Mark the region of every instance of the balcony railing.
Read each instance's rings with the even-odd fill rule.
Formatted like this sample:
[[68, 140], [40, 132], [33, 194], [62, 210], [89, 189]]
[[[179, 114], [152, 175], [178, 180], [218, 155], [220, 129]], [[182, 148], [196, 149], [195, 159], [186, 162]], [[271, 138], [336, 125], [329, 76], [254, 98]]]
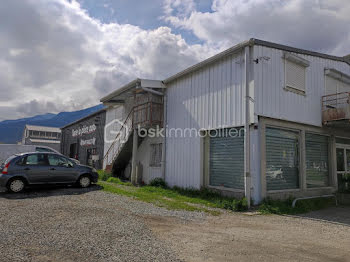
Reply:
[[133, 118], [133, 126], [136, 127], [143, 127], [162, 126], [163, 118], [163, 103], [157, 102], [147, 102], [142, 104], [141, 104], [134, 107]]
[[350, 119], [350, 92], [343, 92], [345, 93], [340, 93], [328, 95], [322, 97], [322, 116], [323, 124], [328, 125], [332, 123], [341, 121], [342, 122], [346, 121], [347, 123]]

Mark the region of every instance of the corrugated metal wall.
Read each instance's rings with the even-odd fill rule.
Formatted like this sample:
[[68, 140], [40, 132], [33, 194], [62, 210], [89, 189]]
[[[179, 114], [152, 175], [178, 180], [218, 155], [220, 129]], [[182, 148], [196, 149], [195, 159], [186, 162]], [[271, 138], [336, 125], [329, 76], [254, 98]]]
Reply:
[[[214, 128], [242, 126], [244, 122], [244, 88], [243, 84], [244, 80], [244, 64], [242, 54], [229, 56], [224, 59], [193, 73], [168, 84], [167, 95], [168, 100], [167, 109], [167, 129], [180, 128], [210, 129]], [[176, 185], [184, 187], [192, 187], [199, 188], [201, 185], [201, 141], [199, 137], [185, 138], [170, 136], [167, 140], [166, 163], [166, 180], [171, 186]]]
[[325, 93], [325, 68], [333, 68], [350, 75], [350, 66], [345, 63], [317, 57], [307, 55], [295, 54], [309, 61], [310, 65], [306, 70], [306, 94], [305, 96], [287, 91], [283, 89], [284, 85], [284, 66], [283, 51], [262, 46], [254, 46], [254, 58], [265, 56], [270, 57], [269, 61], [262, 60], [259, 64], [254, 64], [255, 101], [255, 113], [263, 116], [286, 120], [318, 126], [322, 126], [321, 103], [321, 98]]

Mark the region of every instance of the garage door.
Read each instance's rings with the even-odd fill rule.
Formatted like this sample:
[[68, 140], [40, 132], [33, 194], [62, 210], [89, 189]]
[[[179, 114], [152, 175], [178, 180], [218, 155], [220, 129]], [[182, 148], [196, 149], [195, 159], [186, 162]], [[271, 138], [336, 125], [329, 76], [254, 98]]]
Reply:
[[329, 160], [328, 155], [329, 137], [315, 134], [308, 134], [307, 132], [306, 137], [306, 182], [308, 188], [321, 187], [329, 186], [329, 169], [328, 165]]
[[273, 128], [266, 128], [266, 174], [267, 190], [278, 190], [295, 189], [299, 188], [299, 133], [292, 131]]
[[[228, 132], [233, 129], [222, 129], [220, 134], [218, 134], [218, 130], [211, 131], [210, 146], [209, 180], [210, 186], [218, 186], [236, 189], [244, 189], [244, 130], [240, 129], [234, 129], [234, 132]], [[237, 135], [232, 135], [234, 133]]]

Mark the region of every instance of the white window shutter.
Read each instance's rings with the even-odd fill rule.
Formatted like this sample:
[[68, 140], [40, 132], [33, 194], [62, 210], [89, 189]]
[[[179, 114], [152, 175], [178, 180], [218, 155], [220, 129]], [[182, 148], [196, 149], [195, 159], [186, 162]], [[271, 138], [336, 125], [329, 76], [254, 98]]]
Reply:
[[306, 92], [306, 67], [302, 65], [293, 62], [286, 59], [285, 61], [286, 65], [286, 87], [293, 88], [302, 91]]

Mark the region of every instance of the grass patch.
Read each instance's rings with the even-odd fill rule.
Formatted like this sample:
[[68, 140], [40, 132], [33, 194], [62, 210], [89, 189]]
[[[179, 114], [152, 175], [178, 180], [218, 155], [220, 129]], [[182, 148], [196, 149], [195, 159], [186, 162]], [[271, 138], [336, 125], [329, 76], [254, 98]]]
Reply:
[[105, 181], [107, 182], [121, 185], [128, 186], [132, 186], [132, 183], [128, 182], [124, 182], [119, 179], [119, 178], [114, 177], [110, 177]]
[[[117, 178], [113, 177], [109, 174], [105, 172], [99, 172], [100, 181], [97, 183], [102, 187], [104, 191], [126, 196], [172, 210], [178, 210], [197, 211], [209, 213], [213, 215], [217, 215], [221, 213], [213, 208], [224, 209], [234, 211], [247, 211], [247, 202], [245, 198], [239, 200], [231, 197], [225, 197], [216, 192], [206, 188], [200, 190], [192, 189], [186, 189], [177, 187], [169, 188], [165, 182], [161, 179], [156, 179], [150, 182], [149, 186], [135, 187], [129, 182], [124, 182]], [[301, 200], [297, 201], [295, 208], [292, 207], [293, 198], [286, 200], [277, 200], [267, 199], [258, 207], [258, 211], [262, 214], [270, 214], [289, 215], [305, 213], [326, 208], [335, 204], [333, 198], [324, 198]]]
[[[206, 208], [207, 204], [203, 206], [204, 202], [198, 201], [191, 201], [189, 198], [180, 196], [176, 194], [172, 194], [167, 191], [172, 191], [169, 189], [164, 189], [156, 187], [145, 186], [143, 187], [125, 186], [118, 184], [111, 183], [103, 181], [99, 181], [98, 184], [102, 187], [104, 191], [117, 194], [122, 195], [136, 199], [145, 202], [154, 204], [160, 207], [166, 208], [170, 210], [182, 210], [204, 212], [209, 213], [213, 215], [218, 215], [220, 212]], [[192, 205], [194, 204], [200, 204], [198, 205]]]
[[292, 205], [293, 199], [291, 198], [287, 200], [277, 200], [267, 199], [259, 206], [258, 211], [263, 214], [273, 214], [288, 215], [300, 214], [309, 212], [326, 208], [334, 205], [334, 198], [320, 198], [312, 199], [300, 200], [296, 202], [296, 205], [293, 209]]
[[126, 188], [124, 183], [117, 179], [113, 178], [109, 178], [106, 182], [100, 180], [99, 184], [103, 189], [105, 191], [131, 197], [144, 202], [152, 203], [158, 206], [173, 210], [201, 211], [215, 215], [221, 214], [218, 210], [213, 210], [213, 208], [219, 208], [236, 211], [243, 211], [247, 210], [247, 204], [245, 199], [239, 200], [228, 197], [224, 197], [219, 194], [208, 189], [197, 190], [193, 189], [184, 189], [176, 187], [170, 189], [164, 182], [159, 179], [150, 183], [152, 186], [135, 187], [128, 185]]
[[114, 177], [113, 177], [111, 173], [103, 170], [98, 170], [99, 181], [105, 181], [111, 183], [127, 186], [131, 186], [133, 185], [129, 182], [124, 182], [119, 179], [120, 178]]

